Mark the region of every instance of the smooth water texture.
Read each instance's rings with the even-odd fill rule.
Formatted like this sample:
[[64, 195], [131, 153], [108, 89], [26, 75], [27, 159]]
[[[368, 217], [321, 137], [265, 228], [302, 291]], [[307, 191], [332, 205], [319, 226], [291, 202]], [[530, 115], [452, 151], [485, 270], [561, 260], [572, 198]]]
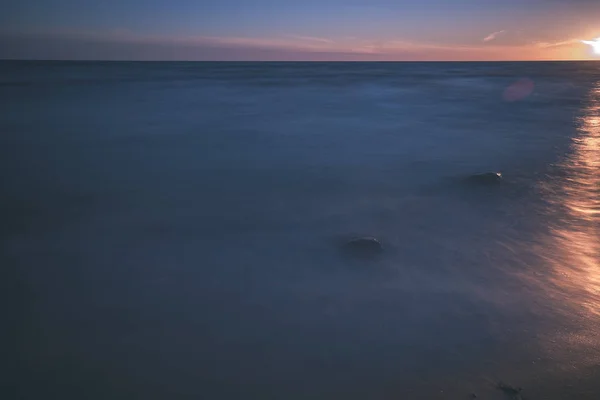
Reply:
[[[505, 399], [496, 382], [523, 387], [523, 397], [597, 399], [600, 389], [600, 63], [135, 63], [1, 62], [0, 67], [0, 165], [3, 173], [1, 261], [8, 307], [6, 337], [13, 346], [9, 389], [27, 399], [405, 399], [466, 398], [473, 392], [483, 399]], [[385, 251], [370, 260], [346, 257], [339, 252], [346, 240], [362, 235], [378, 237]], [[465, 180], [469, 175], [501, 171], [503, 182], [487, 185]]]

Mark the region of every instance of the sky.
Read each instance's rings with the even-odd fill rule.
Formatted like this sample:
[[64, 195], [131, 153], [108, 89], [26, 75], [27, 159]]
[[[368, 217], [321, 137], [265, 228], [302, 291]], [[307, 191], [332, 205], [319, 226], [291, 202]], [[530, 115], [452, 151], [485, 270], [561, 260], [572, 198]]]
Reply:
[[0, 8], [0, 59], [158, 60], [280, 60], [284, 61], [313, 60], [352, 61], [523, 60], [598, 59], [591, 46], [581, 41], [600, 37], [600, 0], [296, 0], [10, 0]]

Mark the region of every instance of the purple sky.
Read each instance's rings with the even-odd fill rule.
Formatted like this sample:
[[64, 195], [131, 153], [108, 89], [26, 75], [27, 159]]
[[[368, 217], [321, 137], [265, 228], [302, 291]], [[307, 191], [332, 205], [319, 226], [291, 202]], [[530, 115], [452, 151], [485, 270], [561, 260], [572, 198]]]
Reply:
[[580, 41], [600, 36], [600, 0], [417, 0], [374, 0], [370, 1], [312, 0], [296, 1], [238, 0], [203, 1], [181, 0], [23, 0], [11, 4], [0, 16], [0, 58], [70, 59], [193, 60], [447, 60], [578, 59], [593, 57], [590, 47]]

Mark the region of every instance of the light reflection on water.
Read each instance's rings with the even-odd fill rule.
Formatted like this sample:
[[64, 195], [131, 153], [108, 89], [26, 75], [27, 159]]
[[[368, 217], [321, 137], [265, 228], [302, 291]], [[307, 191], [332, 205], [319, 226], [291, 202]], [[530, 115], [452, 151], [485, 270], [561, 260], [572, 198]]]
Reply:
[[556, 273], [554, 283], [568, 294], [570, 303], [576, 308], [580, 308], [585, 318], [596, 319], [600, 314], [600, 138], [600, 81], [589, 95], [588, 103], [578, 121], [579, 135], [573, 139], [571, 154], [565, 159], [562, 166], [566, 172], [566, 177], [562, 180], [558, 189], [559, 195], [554, 200], [556, 207], [564, 210], [564, 220], [552, 228], [552, 234], [556, 242], [556, 256], [552, 262]]

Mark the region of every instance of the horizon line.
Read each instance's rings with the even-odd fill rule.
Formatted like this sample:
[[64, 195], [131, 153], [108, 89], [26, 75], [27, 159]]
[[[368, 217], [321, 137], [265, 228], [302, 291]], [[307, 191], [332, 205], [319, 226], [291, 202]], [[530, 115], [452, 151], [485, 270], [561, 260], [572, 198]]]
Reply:
[[241, 60], [187, 60], [183, 59], [179, 60], [146, 60], [124, 59], [48, 59], [25, 58], [23, 59], [15, 58], [0, 58], [0, 62], [116, 62], [114, 63], [123, 62], [155, 63], [159, 62], [168, 63], [186, 62], [193, 63], [507, 63], [505, 62], [516, 63], [549, 62], [599, 62], [600, 59], [553, 59], [519, 60]]

